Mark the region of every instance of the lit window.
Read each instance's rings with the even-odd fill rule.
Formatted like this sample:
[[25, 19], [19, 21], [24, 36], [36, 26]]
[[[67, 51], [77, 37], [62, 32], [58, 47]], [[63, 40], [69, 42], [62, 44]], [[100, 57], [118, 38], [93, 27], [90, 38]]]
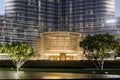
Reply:
[[81, 18], [80, 16], [80, 20], [83, 20], [82, 16]]
[[51, 2], [53, 2], [53, 0], [48, 0]]
[[91, 11], [90, 10], [90, 14], [93, 14], [95, 12]]

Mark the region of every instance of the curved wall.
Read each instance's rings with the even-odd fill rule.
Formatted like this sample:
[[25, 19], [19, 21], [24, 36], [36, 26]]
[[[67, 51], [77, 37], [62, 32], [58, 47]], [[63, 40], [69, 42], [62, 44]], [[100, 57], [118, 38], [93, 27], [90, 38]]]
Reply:
[[34, 48], [36, 53], [38, 54], [36, 55], [41, 55], [41, 58], [45, 59], [56, 60], [76, 60], [83, 59], [82, 49], [80, 49], [79, 44], [79, 43], [82, 39], [83, 38], [80, 33], [72, 32], [43, 32], [45, 33], [40, 33], [40, 37], [36, 38], [34, 45], [35, 44]]

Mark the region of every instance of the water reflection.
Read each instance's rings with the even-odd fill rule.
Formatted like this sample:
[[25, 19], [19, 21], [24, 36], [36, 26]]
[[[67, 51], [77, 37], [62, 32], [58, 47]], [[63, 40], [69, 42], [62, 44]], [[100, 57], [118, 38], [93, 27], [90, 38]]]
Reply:
[[43, 72], [28, 72], [20, 71], [17, 73], [14, 71], [0, 71], [0, 79], [85, 79], [90, 78], [88, 79], [93, 78], [120, 78], [120, 75], [115, 75], [101, 74], [80, 74], [66, 73], [57, 73]]
[[14, 77], [15, 79], [19, 79], [19, 75], [16, 71], [14, 74]]

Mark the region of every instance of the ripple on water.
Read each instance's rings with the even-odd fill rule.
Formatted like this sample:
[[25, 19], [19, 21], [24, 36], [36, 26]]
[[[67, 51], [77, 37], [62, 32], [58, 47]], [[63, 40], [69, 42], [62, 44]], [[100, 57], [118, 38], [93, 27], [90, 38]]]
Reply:
[[120, 78], [120, 75], [115, 75], [101, 74], [84, 74], [70, 73], [58, 73], [44, 72], [28, 72], [20, 71], [17, 73], [14, 71], [0, 71], [0, 79], [86, 79], [90, 78], [88, 79], [93, 78]]

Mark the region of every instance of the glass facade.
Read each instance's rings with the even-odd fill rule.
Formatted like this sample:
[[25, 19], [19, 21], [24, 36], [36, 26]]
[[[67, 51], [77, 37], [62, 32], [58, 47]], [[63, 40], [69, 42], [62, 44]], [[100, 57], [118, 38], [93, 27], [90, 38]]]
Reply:
[[106, 18], [112, 16], [114, 16], [115, 0], [6, 0], [6, 17], [13, 20], [15, 22], [23, 24], [27, 26], [40, 26], [41, 24], [42, 28], [40, 27], [40, 31], [75, 31], [80, 32], [84, 31], [84, 28], [88, 28], [89, 29], [92, 27], [101, 26]]
[[0, 16], [0, 40], [2, 43], [2, 40], [5, 40], [5, 36], [4, 33], [5, 33], [4, 30], [5, 23], [4, 25], [5, 21], [5, 16], [1, 15]]
[[[3, 24], [6, 24], [5, 27], [6, 36], [4, 37], [6, 38], [5, 42], [8, 41], [6, 42], [19, 41], [26, 41], [31, 43], [31, 42], [37, 35], [39, 28], [38, 29], [39, 21], [39, 17], [38, 19], [39, 15], [38, 4], [37, 0], [5, 0], [5, 11], [6, 23]], [[3, 42], [5, 41], [3, 40], [2, 40]]]
[[31, 44], [34, 49], [36, 54], [36, 58], [40, 59], [57, 60], [81, 60], [85, 59], [82, 51], [84, 51], [78, 46], [79, 42], [83, 39], [84, 35], [88, 34], [92, 34], [104, 32], [105, 22], [109, 17], [113, 17], [114, 16], [115, 4], [115, 0], [5, 0], [5, 13], [6, 21], [3, 25], [5, 27], [1, 30], [6, 33], [2, 34], [1, 38], [3, 42], [21, 41], [25, 41]]
[[[62, 31], [74, 32], [78, 32], [83, 34], [96, 33], [101, 30], [102, 32], [102, 30], [101, 26], [105, 26], [104, 25], [105, 20], [109, 17], [114, 16], [115, 4], [115, 0], [5, 0], [5, 12], [6, 22], [7, 34], [12, 35], [9, 37], [10, 36], [6, 36], [11, 40], [25, 40], [30, 41], [34, 39], [38, 34], [38, 33], [43, 32]], [[13, 32], [15, 33], [12, 33]]]

